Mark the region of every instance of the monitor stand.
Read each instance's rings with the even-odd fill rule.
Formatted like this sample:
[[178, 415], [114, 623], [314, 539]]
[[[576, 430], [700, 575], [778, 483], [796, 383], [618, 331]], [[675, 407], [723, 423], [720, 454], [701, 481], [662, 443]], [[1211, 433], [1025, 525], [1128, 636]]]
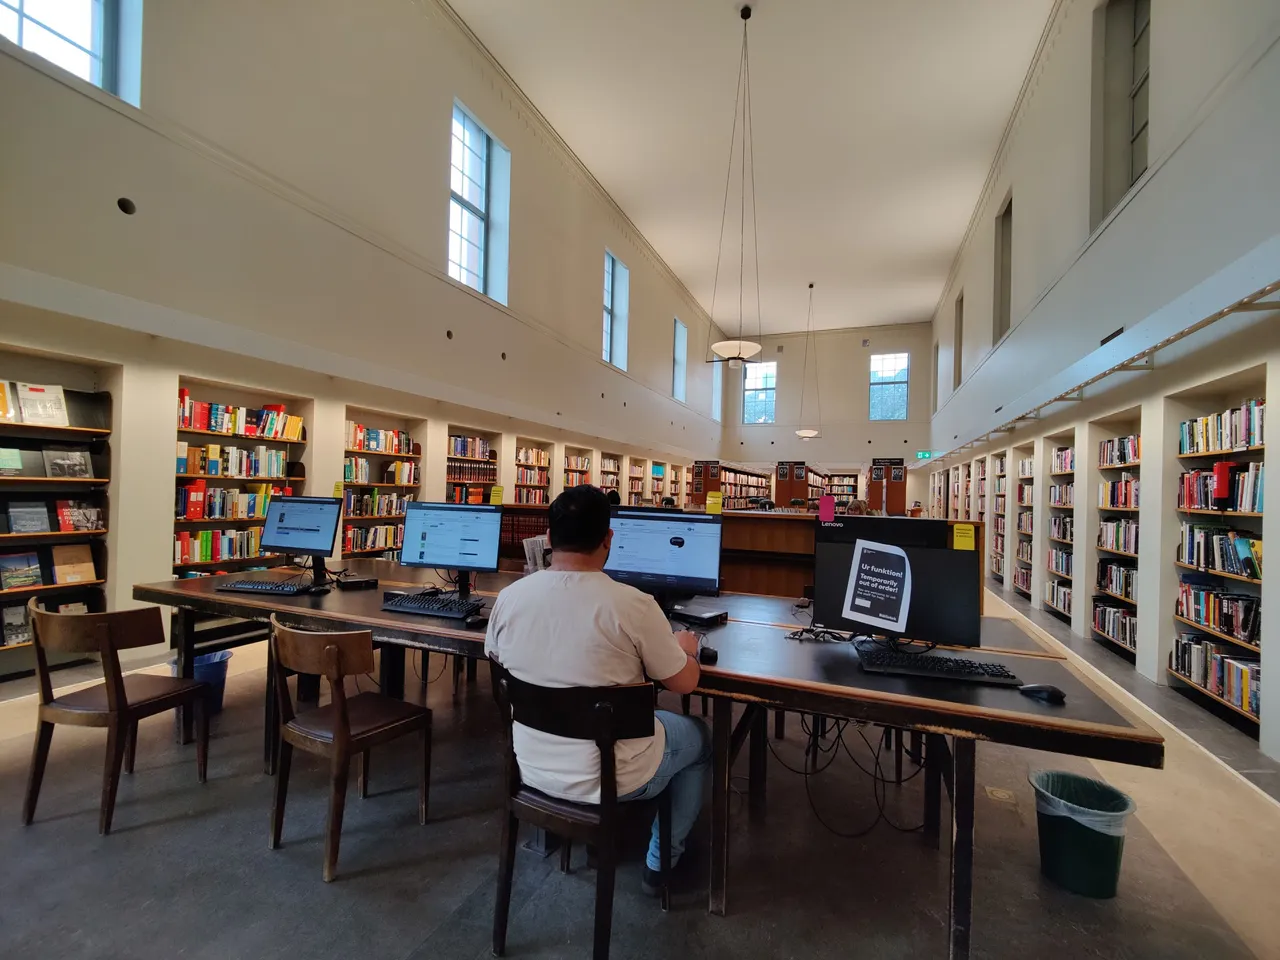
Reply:
[[306, 591], [310, 594], [319, 595], [330, 593], [329, 583], [330, 579], [323, 558], [318, 556], [312, 556], [312, 583]]

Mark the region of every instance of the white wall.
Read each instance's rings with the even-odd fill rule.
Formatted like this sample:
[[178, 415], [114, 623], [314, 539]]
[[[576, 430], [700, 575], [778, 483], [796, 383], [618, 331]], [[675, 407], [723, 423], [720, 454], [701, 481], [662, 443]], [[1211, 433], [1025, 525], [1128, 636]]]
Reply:
[[[1152, 4], [1149, 169], [1111, 219], [1090, 235], [1091, 46], [1095, 0], [1067, 0], [1060, 7], [1012, 125], [936, 313], [934, 338], [940, 345], [939, 410], [933, 426], [934, 446], [947, 450], [980, 435], [1202, 317], [1280, 277], [1280, 192], [1274, 188], [1280, 171], [1280, 4], [1275, 0], [1235, 0], [1227, 4], [1176, 0]], [[1013, 200], [1012, 332], [992, 352], [995, 219], [1010, 194]], [[965, 298], [964, 384], [952, 393], [953, 303], [962, 290]], [[1128, 332], [1101, 350], [1099, 340], [1122, 325]]]

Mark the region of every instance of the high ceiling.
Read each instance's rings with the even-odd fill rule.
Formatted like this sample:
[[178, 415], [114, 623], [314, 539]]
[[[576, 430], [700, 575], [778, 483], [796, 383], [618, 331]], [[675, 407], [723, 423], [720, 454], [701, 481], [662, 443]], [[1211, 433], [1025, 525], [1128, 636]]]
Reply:
[[[750, 61], [763, 333], [804, 330], [808, 282], [815, 282], [815, 327], [832, 328], [928, 320], [933, 311], [1051, 9], [1053, 0], [759, 0], [750, 23]], [[711, 307], [741, 43], [740, 0], [449, 0], [456, 11], [531, 99], [706, 309]], [[714, 318], [731, 332], [738, 326], [738, 202], [736, 185]], [[746, 331], [756, 332], [755, 310], [747, 306]], [[755, 300], [748, 249], [747, 302]]]

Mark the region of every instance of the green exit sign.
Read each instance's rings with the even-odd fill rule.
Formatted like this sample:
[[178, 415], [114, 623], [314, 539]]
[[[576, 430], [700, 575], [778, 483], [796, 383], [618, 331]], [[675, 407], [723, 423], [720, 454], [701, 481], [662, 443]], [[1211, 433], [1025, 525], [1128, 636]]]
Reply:
[[916, 460], [927, 460], [932, 458], [932, 452], [928, 450], [916, 451]]

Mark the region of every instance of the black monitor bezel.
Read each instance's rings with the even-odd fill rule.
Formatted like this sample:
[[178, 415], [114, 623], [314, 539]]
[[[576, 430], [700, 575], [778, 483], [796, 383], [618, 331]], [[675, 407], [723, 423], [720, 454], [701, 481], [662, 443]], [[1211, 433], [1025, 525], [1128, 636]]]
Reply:
[[607, 561], [605, 574], [617, 582], [626, 584], [655, 596], [719, 596], [722, 586], [723, 544], [723, 524], [721, 515], [690, 512], [678, 509], [630, 505], [612, 505], [610, 512], [610, 527], [614, 518], [622, 514], [634, 513], [642, 520], [678, 520], [711, 523], [720, 529], [721, 545], [717, 552], [716, 579], [714, 589], [686, 581], [660, 584], [631, 578], [647, 576], [607, 570]]
[[[281, 495], [271, 497], [267, 505], [267, 512], [264, 516], [263, 532], [259, 542], [259, 551], [276, 553], [286, 556], [305, 556], [327, 558], [334, 556], [334, 546], [343, 512], [343, 498]], [[266, 539], [269, 526], [270, 511], [278, 504], [289, 503], [322, 503], [336, 506], [333, 527], [329, 536], [329, 546], [325, 551], [301, 550], [291, 545], [285, 546], [269, 544]]]
[[[437, 501], [409, 501], [406, 505], [406, 511], [403, 518], [406, 531], [408, 527], [408, 515], [410, 510], [443, 510], [451, 512], [474, 511], [485, 513], [495, 513], [499, 515], [499, 542], [494, 554], [495, 558], [493, 566], [469, 566], [444, 568], [469, 573], [487, 573], [499, 571], [501, 556], [501, 518], [503, 511], [503, 506], [499, 504], [481, 504], [453, 503]], [[402, 541], [398, 563], [403, 566], [418, 569], [430, 569], [441, 568], [439, 564], [413, 561], [405, 562], [404, 542]]]

